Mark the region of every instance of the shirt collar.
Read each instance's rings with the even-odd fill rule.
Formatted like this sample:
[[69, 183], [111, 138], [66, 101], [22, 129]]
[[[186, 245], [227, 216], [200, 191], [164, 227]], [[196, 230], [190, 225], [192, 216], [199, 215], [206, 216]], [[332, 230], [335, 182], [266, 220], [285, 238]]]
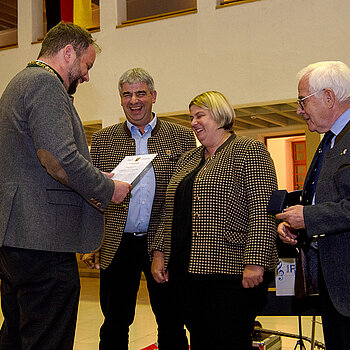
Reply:
[[344, 112], [335, 122], [332, 126], [330, 130], [337, 136], [343, 129], [348, 123], [350, 120], [350, 108]]
[[[152, 112], [153, 118], [145, 127], [145, 129], [144, 127], [145, 133], [149, 131], [152, 132], [152, 131], [155, 127], [157, 122], [157, 118], [155, 113]], [[127, 120], [127, 126], [131, 133], [136, 130], [139, 130], [136, 126], [129, 122], [129, 120]]]

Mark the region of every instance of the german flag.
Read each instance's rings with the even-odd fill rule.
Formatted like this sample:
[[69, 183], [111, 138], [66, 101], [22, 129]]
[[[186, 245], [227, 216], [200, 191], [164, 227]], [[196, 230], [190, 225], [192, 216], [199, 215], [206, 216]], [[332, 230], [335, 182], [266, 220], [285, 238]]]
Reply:
[[92, 27], [92, 9], [91, 0], [46, 0], [45, 3], [46, 8], [47, 26], [47, 31], [48, 31], [57, 24], [61, 21], [74, 23], [83, 27], [88, 28]]
[[81, 27], [88, 28], [92, 27], [92, 9], [91, 0], [74, 0], [73, 15], [73, 23], [74, 23], [81, 26]]

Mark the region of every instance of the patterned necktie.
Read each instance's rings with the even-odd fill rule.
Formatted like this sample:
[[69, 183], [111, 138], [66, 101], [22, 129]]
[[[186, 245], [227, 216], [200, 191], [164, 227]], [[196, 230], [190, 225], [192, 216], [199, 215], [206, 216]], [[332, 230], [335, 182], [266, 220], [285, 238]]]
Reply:
[[316, 187], [318, 179], [324, 156], [327, 150], [329, 150], [331, 145], [331, 141], [335, 134], [331, 131], [325, 132], [325, 134], [316, 152], [314, 157], [316, 160], [314, 163], [314, 167], [311, 172], [307, 182], [304, 188], [303, 196], [302, 201], [304, 205], [311, 205], [313, 200], [314, 195], [316, 191]]

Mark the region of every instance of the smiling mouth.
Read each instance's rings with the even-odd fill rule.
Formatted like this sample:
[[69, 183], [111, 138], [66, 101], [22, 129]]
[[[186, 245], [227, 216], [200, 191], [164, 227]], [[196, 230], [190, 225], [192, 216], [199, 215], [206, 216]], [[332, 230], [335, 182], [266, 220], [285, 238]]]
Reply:
[[202, 128], [198, 129], [195, 128], [193, 129], [196, 134], [200, 133], [204, 130]]
[[142, 106], [139, 106], [135, 107], [129, 107], [131, 111], [138, 111], [142, 109]]

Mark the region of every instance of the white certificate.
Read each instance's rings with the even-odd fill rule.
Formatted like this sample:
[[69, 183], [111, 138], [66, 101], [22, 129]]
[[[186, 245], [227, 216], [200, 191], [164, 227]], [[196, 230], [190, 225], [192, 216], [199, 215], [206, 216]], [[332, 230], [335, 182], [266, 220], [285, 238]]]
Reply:
[[126, 182], [132, 184], [139, 175], [141, 175], [144, 170], [150, 165], [152, 161], [158, 154], [147, 154], [145, 155], [126, 156], [112, 172], [114, 175], [112, 179]]

